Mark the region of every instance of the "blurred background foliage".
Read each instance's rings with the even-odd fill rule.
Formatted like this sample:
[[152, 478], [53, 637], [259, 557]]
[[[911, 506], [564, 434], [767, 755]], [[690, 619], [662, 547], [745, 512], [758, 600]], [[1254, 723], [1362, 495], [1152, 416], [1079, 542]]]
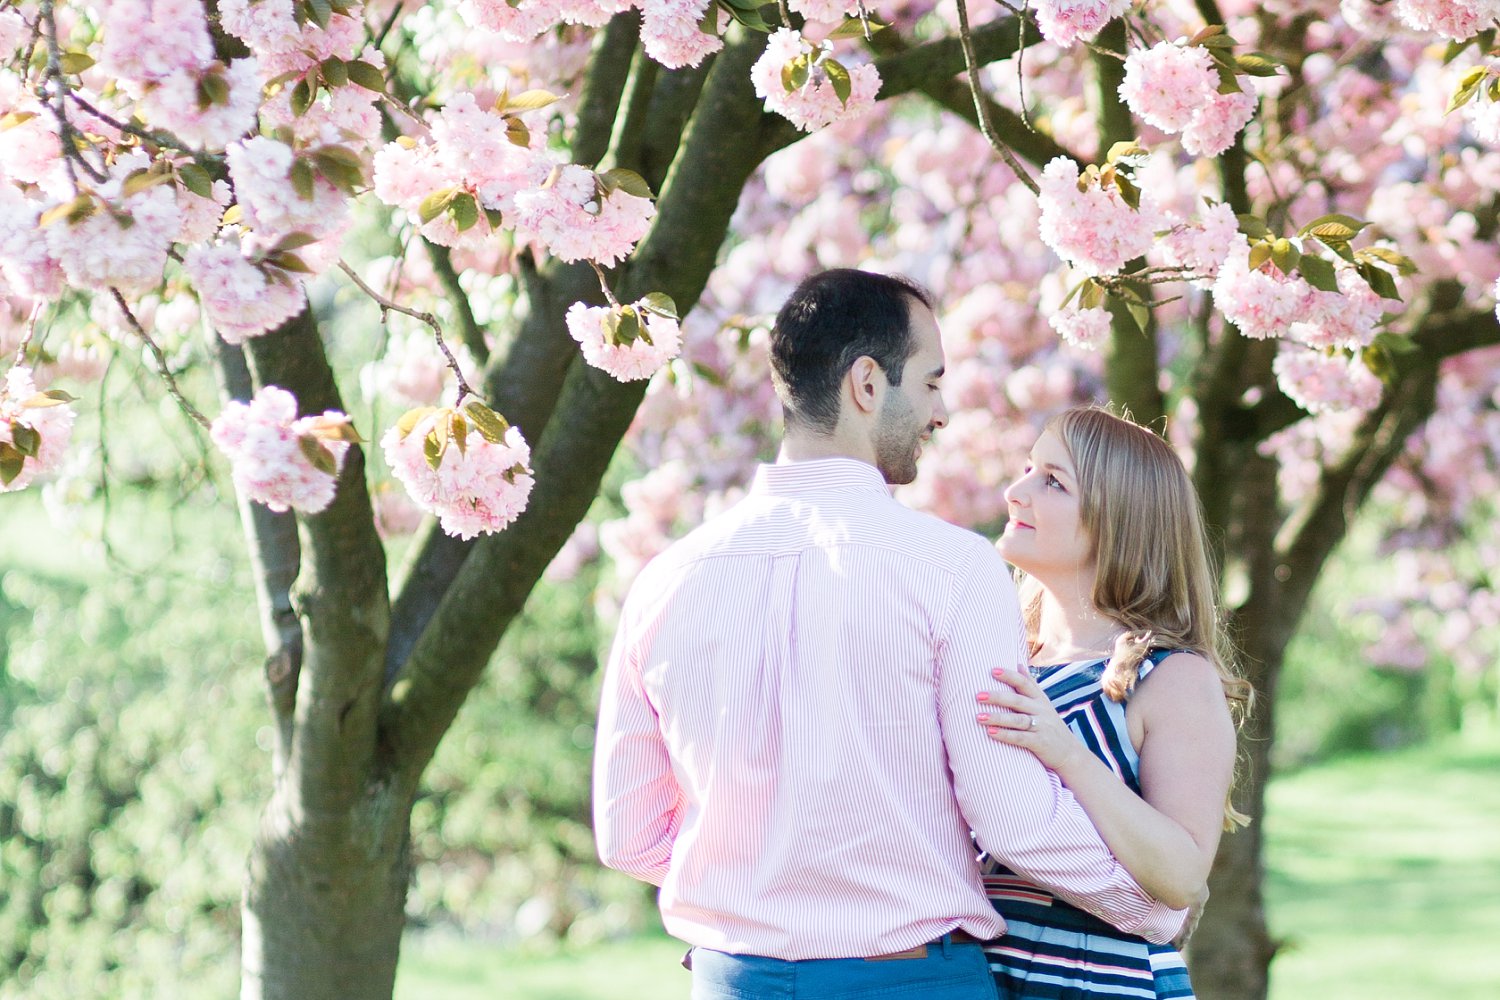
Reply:
[[[261, 651], [237, 518], [207, 478], [186, 494], [130, 487], [64, 507], [33, 493], [0, 498], [0, 990], [0, 999], [234, 995], [239, 899], [244, 860], [268, 783], [269, 723], [259, 679]], [[410, 925], [437, 940], [458, 936], [492, 949], [543, 955], [562, 944], [571, 949], [656, 926], [651, 890], [596, 866], [589, 827], [588, 786], [599, 656], [609, 639], [616, 586], [613, 568], [598, 559], [540, 585], [438, 754], [414, 814], [413, 847], [418, 862], [409, 904]], [[1493, 721], [1494, 695], [1434, 653], [1424, 670], [1374, 668], [1367, 653], [1383, 625], [1350, 609], [1383, 585], [1375, 538], [1356, 534], [1323, 579], [1312, 610], [1291, 650], [1279, 711], [1277, 746], [1283, 775], [1358, 751], [1417, 745], [1457, 730], [1467, 716]], [[621, 510], [613, 488], [597, 503], [595, 522]], [[163, 450], [162, 462], [181, 462], [181, 448]]]

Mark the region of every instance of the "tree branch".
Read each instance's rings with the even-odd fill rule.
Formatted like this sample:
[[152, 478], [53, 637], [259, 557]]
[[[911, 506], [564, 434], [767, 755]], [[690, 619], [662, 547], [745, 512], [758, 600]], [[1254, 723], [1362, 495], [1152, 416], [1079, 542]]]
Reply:
[[[276, 726], [277, 738], [274, 753], [274, 774], [282, 775], [291, 752], [297, 689], [302, 662], [302, 633], [291, 599], [291, 589], [300, 567], [300, 553], [295, 516], [289, 512], [278, 513], [239, 494], [237, 500], [251, 565], [266, 656], [264, 671], [268, 701]], [[218, 379], [224, 400], [249, 401], [255, 388], [242, 349], [213, 335]]]
[[600, 162], [608, 149], [622, 94], [637, 46], [639, 27], [639, 14], [633, 10], [616, 15], [597, 37], [581, 93], [572, 147], [572, 162], [592, 166]]
[[[366, 486], [363, 448], [349, 448], [332, 504], [321, 513], [298, 517], [301, 568], [291, 593], [292, 604], [301, 622], [304, 655], [298, 690], [291, 757], [302, 801], [334, 809], [351, 807], [360, 797], [375, 750], [375, 725], [381, 694], [381, 675], [389, 618], [384, 549], [377, 535]], [[310, 307], [278, 329], [247, 342], [246, 351], [257, 385], [279, 385], [296, 395], [301, 415], [344, 408]]]
[[[391, 745], [400, 748], [406, 780], [414, 781], [428, 761], [508, 625], [519, 612], [535, 582], [590, 506], [606, 469], [644, 394], [645, 382], [619, 383], [579, 361], [569, 369], [559, 401], [532, 456], [537, 481], [526, 512], [507, 532], [484, 538], [471, 552], [391, 688], [381, 722]], [[758, 164], [762, 110], [750, 87], [748, 70], [765, 43], [735, 27], [707, 78], [698, 111], [693, 117], [663, 186], [653, 227], [618, 275], [617, 294], [626, 301], [653, 289], [671, 294], [685, 316], [702, 293], [745, 182]], [[559, 309], [569, 300], [552, 301]]]

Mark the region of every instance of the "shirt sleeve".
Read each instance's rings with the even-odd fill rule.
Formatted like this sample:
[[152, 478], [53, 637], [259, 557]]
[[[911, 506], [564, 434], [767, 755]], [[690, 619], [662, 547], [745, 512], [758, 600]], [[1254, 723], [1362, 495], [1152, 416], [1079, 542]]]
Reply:
[[680, 824], [682, 799], [656, 712], [646, 693], [641, 676], [641, 634], [628, 599], [605, 673], [597, 726], [593, 779], [594, 832], [602, 863], [660, 887], [668, 874], [674, 841]]
[[1072, 793], [1029, 751], [990, 740], [976, 720], [978, 692], [993, 687], [992, 669], [1022, 669], [1028, 660], [1016, 591], [1004, 563], [991, 546], [981, 543], [957, 587], [940, 633], [937, 660], [940, 720], [959, 807], [981, 847], [1009, 868], [1117, 928], [1157, 943], [1169, 941], [1183, 925], [1187, 911], [1172, 910], [1151, 897], [1112, 855]]

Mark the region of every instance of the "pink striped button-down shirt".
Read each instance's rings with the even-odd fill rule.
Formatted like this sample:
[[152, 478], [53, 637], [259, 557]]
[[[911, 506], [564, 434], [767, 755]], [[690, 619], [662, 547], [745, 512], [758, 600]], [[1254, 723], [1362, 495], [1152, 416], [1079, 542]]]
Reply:
[[905, 950], [959, 928], [985, 939], [1004, 930], [982, 889], [973, 840], [1011, 868], [1124, 930], [1161, 942], [1177, 932], [1185, 915], [1151, 899], [1110, 853], [1072, 795], [1029, 752], [990, 742], [975, 721], [977, 692], [988, 686], [990, 669], [1026, 662], [1018, 605], [1006, 566], [985, 539], [896, 503], [876, 468], [850, 458], [762, 466], [746, 499], [670, 547], [641, 573], [630, 591], [606, 674], [599, 721], [594, 780], [595, 834], [605, 864], [661, 886], [660, 905], [666, 931], [695, 946], [792, 960], [880, 955]]

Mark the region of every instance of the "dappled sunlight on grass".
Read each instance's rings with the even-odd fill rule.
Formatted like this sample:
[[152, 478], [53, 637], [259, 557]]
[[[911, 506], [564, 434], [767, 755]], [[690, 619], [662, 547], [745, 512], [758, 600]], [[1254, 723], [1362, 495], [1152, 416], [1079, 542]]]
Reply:
[[1302, 771], [1272, 783], [1269, 793], [1267, 898], [1273, 934], [1286, 942], [1272, 970], [1272, 1000], [1390, 997], [1492, 1000], [1500, 991], [1500, 833], [1500, 734], [1492, 732], [1398, 752], [1349, 758]]

